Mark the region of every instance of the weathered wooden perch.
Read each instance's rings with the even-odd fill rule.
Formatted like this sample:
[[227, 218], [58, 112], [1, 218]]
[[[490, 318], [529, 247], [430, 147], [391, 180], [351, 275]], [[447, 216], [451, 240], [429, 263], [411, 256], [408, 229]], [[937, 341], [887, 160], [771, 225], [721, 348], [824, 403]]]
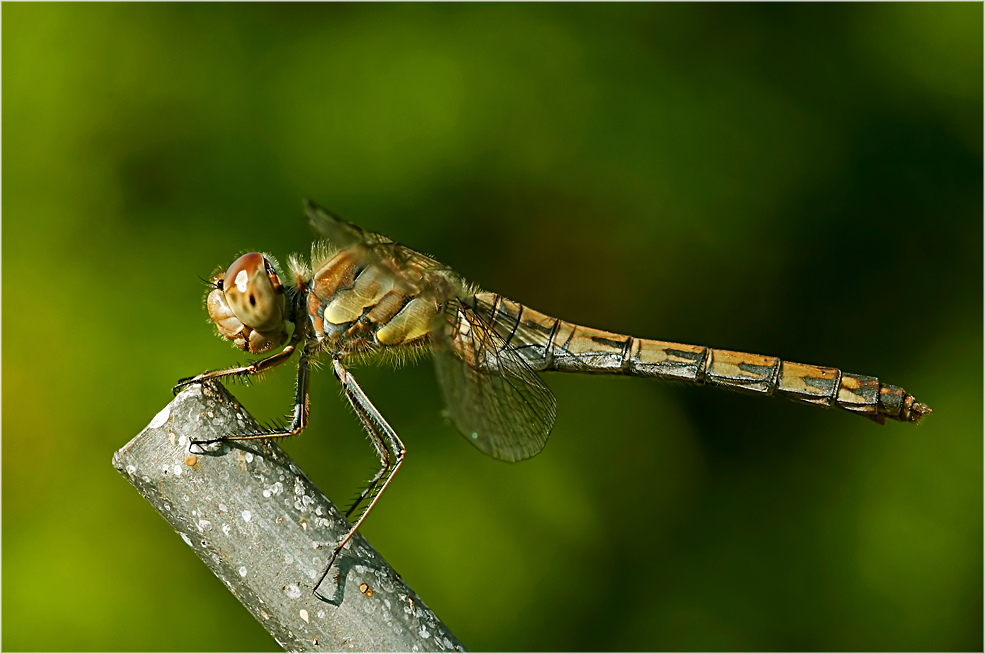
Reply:
[[223, 386], [189, 386], [153, 419], [146, 429], [113, 456], [113, 465], [128, 479], [265, 628], [288, 651], [464, 651], [461, 644], [358, 532], [349, 542], [321, 587], [321, 593], [334, 598], [335, 605], [316, 599], [311, 590], [334, 548], [350, 524], [274, 441], [250, 441], [221, 444], [204, 453], [189, 452], [189, 440], [208, 440], [256, 426], [255, 421]]

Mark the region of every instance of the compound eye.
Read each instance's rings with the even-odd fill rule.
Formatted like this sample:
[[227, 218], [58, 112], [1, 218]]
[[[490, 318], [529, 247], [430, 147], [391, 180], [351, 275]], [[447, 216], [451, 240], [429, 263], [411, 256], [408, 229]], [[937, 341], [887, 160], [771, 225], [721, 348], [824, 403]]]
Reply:
[[221, 289], [229, 307], [243, 324], [257, 331], [266, 332], [283, 329], [285, 304], [282, 285], [273, 268], [261, 253], [248, 253], [235, 260], [223, 277]]

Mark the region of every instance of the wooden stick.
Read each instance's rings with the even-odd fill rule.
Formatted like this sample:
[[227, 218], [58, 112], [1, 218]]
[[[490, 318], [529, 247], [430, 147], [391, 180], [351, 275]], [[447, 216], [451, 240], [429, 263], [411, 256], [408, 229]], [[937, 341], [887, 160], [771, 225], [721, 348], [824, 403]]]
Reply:
[[318, 600], [311, 592], [336, 543], [346, 534], [350, 524], [276, 443], [267, 440], [222, 443], [205, 452], [189, 452], [189, 441], [208, 440], [258, 427], [255, 421], [221, 384], [212, 383], [187, 387], [133, 440], [113, 455], [113, 465], [127, 478], [264, 627], [287, 651], [464, 651], [464, 647], [358, 532], [347, 544], [320, 589], [333, 603]]

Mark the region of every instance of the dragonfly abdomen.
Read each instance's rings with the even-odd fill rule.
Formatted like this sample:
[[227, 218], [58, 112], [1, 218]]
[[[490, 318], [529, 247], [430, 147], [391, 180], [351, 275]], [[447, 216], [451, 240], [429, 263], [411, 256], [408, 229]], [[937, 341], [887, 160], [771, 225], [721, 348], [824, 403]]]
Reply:
[[905, 422], [916, 422], [930, 410], [900, 388], [880, 383], [878, 378], [847, 373], [838, 369], [788, 362], [775, 357], [639, 338], [581, 326], [551, 317], [495, 294], [477, 294], [469, 303], [534, 370], [541, 371], [623, 374], [713, 385], [738, 391], [769, 396], [776, 394], [800, 402], [826, 407], [834, 406], [868, 417], [881, 423], [887, 418]]
[[630, 374], [678, 379], [719, 386], [733, 390], [765, 395], [780, 395], [792, 400], [824, 407], [838, 407], [883, 423], [886, 418], [904, 422], [916, 422], [930, 410], [900, 388], [882, 383], [875, 377], [847, 373], [836, 368], [817, 366], [786, 361], [776, 357], [634, 338], [630, 358]]

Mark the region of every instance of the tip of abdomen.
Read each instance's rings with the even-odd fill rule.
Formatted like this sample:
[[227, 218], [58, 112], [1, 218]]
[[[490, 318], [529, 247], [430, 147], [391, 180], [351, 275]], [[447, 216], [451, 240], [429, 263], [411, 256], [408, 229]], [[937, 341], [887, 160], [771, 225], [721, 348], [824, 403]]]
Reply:
[[902, 422], [917, 423], [926, 415], [932, 412], [927, 405], [917, 402], [913, 395], [909, 394], [902, 388], [882, 383], [879, 388], [878, 407], [877, 405], [878, 415], [874, 418], [881, 422], [886, 418]]
[[901, 416], [905, 421], [917, 424], [925, 416], [932, 413], [932, 409], [926, 405], [915, 401], [912, 395], [907, 397], [908, 410], [903, 411], [907, 415]]

